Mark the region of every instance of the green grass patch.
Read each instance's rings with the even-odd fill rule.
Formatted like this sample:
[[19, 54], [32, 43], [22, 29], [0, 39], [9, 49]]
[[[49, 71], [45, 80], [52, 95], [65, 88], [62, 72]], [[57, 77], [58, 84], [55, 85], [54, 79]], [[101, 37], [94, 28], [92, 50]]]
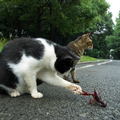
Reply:
[[3, 38], [0, 38], [0, 51], [1, 51], [7, 42], [7, 39]]
[[82, 56], [80, 60], [82, 62], [95, 61], [101, 60], [99, 59], [88, 56]]

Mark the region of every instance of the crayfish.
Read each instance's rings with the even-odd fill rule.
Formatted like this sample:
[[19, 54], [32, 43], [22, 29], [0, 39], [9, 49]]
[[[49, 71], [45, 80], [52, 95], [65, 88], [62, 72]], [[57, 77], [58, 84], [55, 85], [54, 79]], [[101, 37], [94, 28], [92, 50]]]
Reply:
[[98, 93], [94, 88], [94, 92], [92, 93], [88, 93], [90, 92], [83, 91], [82, 95], [87, 96], [92, 96], [93, 98], [94, 99], [90, 99], [89, 104], [97, 103], [98, 104], [102, 107], [106, 107], [107, 105], [108, 104], [104, 102], [101, 98], [100, 94], [98, 94]]

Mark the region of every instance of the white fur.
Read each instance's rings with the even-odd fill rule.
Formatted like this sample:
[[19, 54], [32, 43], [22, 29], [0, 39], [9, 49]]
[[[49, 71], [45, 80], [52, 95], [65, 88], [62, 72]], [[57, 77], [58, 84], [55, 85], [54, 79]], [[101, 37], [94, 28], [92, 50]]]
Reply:
[[14, 97], [18, 96], [23, 93], [27, 92], [30, 93], [33, 98], [39, 98], [43, 97], [43, 94], [37, 91], [36, 79], [38, 78], [45, 82], [46, 82], [52, 85], [63, 87], [67, 87], [73, 85], [77, 87], [79, 87], [78, 86], [65, 80], [57, 75], [57, 71], [55, 69], [54, 65], [57, 58], [55, 53], [54, 46], [47, 43], [45, 39], [40, 38], [34, 39], [39, 42], [39, 41], [43, 44], [45, 48], [44, 49], [44, 53], [43, 57], [39, 60], [36, 59], [31, 56], [26, 56], [24, 52], [23, 53], [22, 57], [19, 63], [18, 64], [8, 63], [9, 67], [13, 70], [14, 74], [18, 77], [19, 81], [19, 85], [18, 83], [17, 88], [13, 93], [12, 91], [11, 96], [15, 96]]

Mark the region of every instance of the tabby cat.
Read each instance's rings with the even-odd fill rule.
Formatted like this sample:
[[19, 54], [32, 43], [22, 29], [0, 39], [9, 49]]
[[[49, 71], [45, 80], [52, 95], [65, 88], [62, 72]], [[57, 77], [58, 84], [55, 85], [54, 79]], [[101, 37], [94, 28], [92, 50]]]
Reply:
[[[92, 49], [93, 48], [93, 44], [91, 38], [90, 37], [90, 33], [86, 33], [88, 34], [82, 34], [84, 35], [80, 36], [75, 40], [69, 43], [68, 43], [67, 47], [73, 51], [76, 55], [80, 57], [84, 54], [84, 50], [87, 49]], [[80, 60], [75, 60], [74, 63], [74, 65], [71, 71], [70, 71], [72, 79], [74, 83], [79, 83], [79, 80], [76, 79], [75, 67], [76, 65], [79, 61]], [[68, 77], [66, 76], [63, 77], [66, 79], [68, 79]]]

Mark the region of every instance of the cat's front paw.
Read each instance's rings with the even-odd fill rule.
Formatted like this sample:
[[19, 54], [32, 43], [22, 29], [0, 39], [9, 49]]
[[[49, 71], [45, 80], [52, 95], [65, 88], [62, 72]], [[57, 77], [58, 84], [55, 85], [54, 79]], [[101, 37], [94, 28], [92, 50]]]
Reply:
[[11, 93], [9, 93], [11, 97], [15, 97], [20, 96], [20, 93], [16, 90], [12, 91]]
[[30, 95], [34, 98], [42, 98], [43, 96], [43, 94], [39, 92], [35, 92]]
[[82, 88], [78, 85], [73, 84], [69, 86], [66, 88], [76, 94], [82, 94], [83, 93]]

